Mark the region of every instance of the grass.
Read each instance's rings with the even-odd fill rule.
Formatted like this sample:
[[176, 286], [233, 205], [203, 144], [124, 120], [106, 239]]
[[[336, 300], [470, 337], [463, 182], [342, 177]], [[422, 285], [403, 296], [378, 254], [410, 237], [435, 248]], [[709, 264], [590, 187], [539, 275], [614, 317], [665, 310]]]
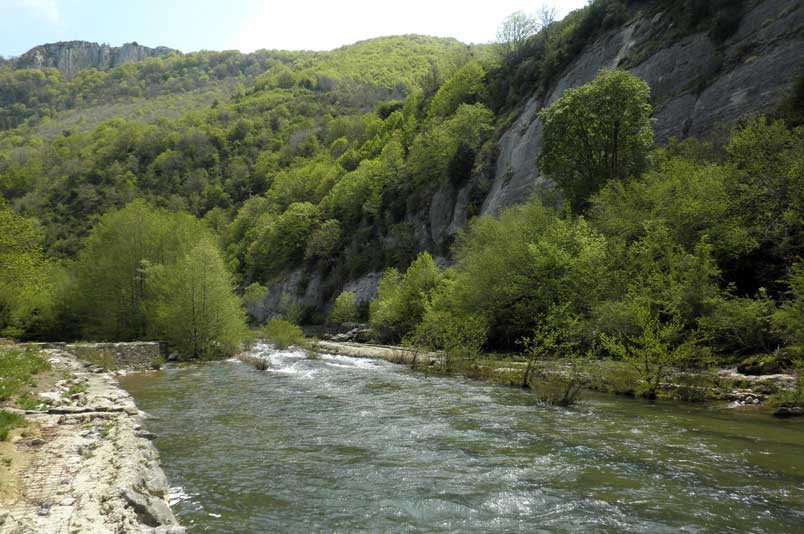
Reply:
[[75, 383], [70, 386], [70, 387], [68, 391], [68, 396], [71, 396], [76, 394], [83, 393], [87, 391], [87, 386], [84, 384], [79, 384]]
[[265, 359], [258, 356], [246, 355], [242, 355], [238, 358], [243, 362], [253, 366], [256, 370], [263, 371], [267, 370], [270, 366], [269, 362]]
[[116, 370], [118, 366], [113, 356], [110, 354], [100, 351], [94, 347], [88, 346], [75, 345], [71, 347], [71, 352], [81, 360], [106, 370]]
[[8, 401], [24, 392], [25, 387], [35, 387], [34, 376], [38, 373], [49, 370], [50, 366], [46, 359], [37, 351], [15, 348], [0, 348], [0, 402]]
[[8, 439], [9, 431], [15, 428], [25, 426], [26, 422], [22, 416], [2, 410], [0, 410], [0, 441], [4, 441]]

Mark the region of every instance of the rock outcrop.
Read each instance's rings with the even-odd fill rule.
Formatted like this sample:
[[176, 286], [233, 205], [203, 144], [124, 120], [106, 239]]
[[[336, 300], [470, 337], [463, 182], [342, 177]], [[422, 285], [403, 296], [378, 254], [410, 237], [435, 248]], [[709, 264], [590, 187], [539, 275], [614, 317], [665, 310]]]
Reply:
[[151, 440], [154, 436], [143, 427], [143, 416], [128, 393], [121, 389], [110, 373], [93, 372], [68, 352], [55, 348], [45, 349], [54, 372], [66, 378], [55, 385], [54, 391], [39, 395], [43, 402], [39, 409], [26, 412], [26, 418], [38, 428], [39, 437], [20, 437], [15, 440], [15, 447], [31, 458], [19, 472], [19, 499], [0, 505], [0, 534], [70, 533], [95, 534], [117, 533], [122, 534], [181, 534], [186, 530], [179, 525], [168, 504], [169, 486], [159, 463], [159, 455]]
[[166, 57], [179, 51], [165, 47], [150, 48], [134, 42], [117, 47], [85, 41], [71, 41], [45, 44], [36, 47], [21, 55], [16, 61], [17, 68], [56, 68], [66, 77], [71, 77], [83, 69], [94, 68], [100, 70], [108, 70], [126, 63], [143, 60], [152, 57]]
[[[625, 68], [646, 81], [652, 87], [656, 140], [662, 144], [672, 137], [703, 136], [722, 125], [728, 125], [747, 113], [769, 111], [779, 104], [788, 93], [794, 82], [804, 71], [804, 1], [765, 0], [754, 3], [744, 15], [737, 30], [727, 41], [717, 46], [705, 32], [692, 34], [680, 40], [671, 40], [655, 49], [655, 41], [671, 31], [673, 22], [665, 12], [655, 12], [656, 6], [650, 3], [626, 26], [609, 31], [585, 47], [547, 93], [534, 95], [525, 105], [517, 120], [502, 136], [498, 143], [499, 154], [494, 182], [481, 210], [482, 214], [495, 215], [505, 208], [524, 201], [540, 188], [551, 186], [539, 173], [536, 162], [542, 144], [542, 126], [536, 115], [539, 109], [560, 97], [565, 90], [590, 82], [601, 68]], [[653, 51], [643, 58], [645, 49]]]
[[[537, 161], [542, 145], [542, 125], [537, 116], [538, 111], [556, 100], [568, 89], [580, 86], [593, 80], [601, 68], [625, 68], [651, 85], [654, 110], [654, 129], [657, 143], [664, 144], [672, 137], [703, 137], [749, 113], [769, 111], [778, 106], [804, 71], [804, 0], [754, 0], [746, 3], [746, 10], [735, 33], [723, 43], [716, 43], [705, 30], [676, 39], [673, 19], [660, 2], [642, 2], [640, 10], [625, 25], [607, 31], [585, 47], [547, 90], [534, 93], [522, 106], [518, 116], [498, 140], [496, 166], [491, 177], [474, 176], [462, 187], [446, 184], [434, 194], [425, 210], [410, 214], [406, 220], [420, 249], [444, 249], [471, 218], [469, 195], [479, 180], [489, 180], [491, 185], [479, 211], [481, 215], [498, 215], [503, 209], [526, 201], [534, 195], [557, 199], [555, 185], [538, 171]], [[313, 304], [317, 296], [307, 290], [303, 300]]]

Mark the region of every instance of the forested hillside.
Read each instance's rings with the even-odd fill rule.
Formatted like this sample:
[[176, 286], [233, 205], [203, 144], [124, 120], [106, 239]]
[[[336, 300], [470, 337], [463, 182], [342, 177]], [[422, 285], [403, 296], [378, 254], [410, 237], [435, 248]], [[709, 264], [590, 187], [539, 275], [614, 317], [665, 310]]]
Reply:
[[[697, 2], [598, 0], [558, 22], [548, 13], [503, 21], [500, 43], [480, 46], [421, 36], [382, 37], [329, 52], [206, 52], [147, 59], [106, 70], [86, 69], [67, 77], [54, 68], [27, 69], [5, 61], [0, 69], [0, 192], [6, 201], [1, 211], [21, 229], [7, 265], [31, 265], [24, 277], [3, 282], [1, 327], [14, 336], [128, 339], [170, 334], [184, 306], [178, 296], [199, 281], [199, 261], [221, 283], [209, 288], [234, 325], [243, 317], [215, 287], [236, 288], [255, 323], [277, 313], [301, 322], [321, 322], [339, 294], [338, 318], [369, 319], [369, 303], [386, 268], [370, 317], [381, 337], [412, 340], [427, 346], [520, 350], [523, 338], [559, 353], [591, 351], [625, 359], [634, 345], [651, 343], [667, 354], [703, 347], [726, 358], [798, 343], [799, 331], [787, 321], [798, 304], [802, 176], [802, 85], [800, 56], [787, 50], [802, 40], [795, 1], [783, 13], [765, 13], [776, 0]], [[678, 104], [704, 106], [710, 90], [737, 72], [746, 93], [715, 113], [707, 106], [710, 127], [677, 127]], [[704, 72], [683, 69], [689, 42], [706, 48], [712, 59]], [[217, 332], [221, 344], [191, 345], [187, 352], [203, 356], [236, 343]], [[749, 70], [772, 61], [783, 73], [772, 84]], [[670, 57], [674, 71], [672, 83], [661, 74]], [[608, 133], [589, 142], [594, 127]], [[140, 243], [132, 254], [122, 252], [130, 242]], [[739, 117], [760, 110], [766, 117]]]

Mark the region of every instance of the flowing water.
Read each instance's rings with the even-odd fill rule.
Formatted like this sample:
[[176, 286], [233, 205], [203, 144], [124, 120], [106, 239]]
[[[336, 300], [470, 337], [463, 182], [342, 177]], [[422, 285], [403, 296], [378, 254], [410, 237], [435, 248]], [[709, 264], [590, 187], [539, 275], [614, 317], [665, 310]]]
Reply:
[[191, 533], [432, 532], [764, 532], [771, 533], [804, 532], [804, 421], [778, 421], [766, 415], [737, 413], [733, 410], [587, 395], [584, 403], [570, 410], [540, 405], [529, 392], [456, 378], [430, 377], [390, 363], [333, 356], [312, 360], [297, 352], [277, 352], [263, 345], [254, 350], [270, 360], [272, 369], [262, 372], [235, 361], [128, 376], [122, 381], [142, 409], [155, 417], [146, 424], [156, 434], [163, 467], [176, 490], [174, 510]]

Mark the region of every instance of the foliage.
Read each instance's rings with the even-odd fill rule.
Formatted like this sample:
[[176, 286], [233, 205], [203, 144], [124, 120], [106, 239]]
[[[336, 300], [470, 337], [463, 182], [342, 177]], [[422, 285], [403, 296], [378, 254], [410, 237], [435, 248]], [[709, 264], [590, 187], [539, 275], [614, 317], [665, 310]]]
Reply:
[[[443, 371], [448, 372], [465, 369], [467, 363], [479, 357], [487, 336], [487, 331], [484, 319], [478, 315], [458, 313], [444, 309], [442, 306], [428, 302], [422, 319], [406, 341], [417, 347], [442, 351], [441, 366]], [[436, 302], [439, 297], [435, 296]]]
[[713, 253], [720, 258], [732, 257], [749, 252], [757, 245], [736, 217], [727, 190], [729, 179], [728, 169], [722, 165], [697, 163], [684, 157], [666, 155], [660, 151], [653, 157], [656, 161], [652, 169], [640, 178], [628, 182], [610, 181], [591, 201], [590, 218], [596, 227], [606, 234], [630, 243], [645, 235], [651, 225], [662, 224], [669, 230], [675, 240], [690, 252], [705, 235], [713, 245]]
[[476, 62], [470, 62], [462, 67], [438, 89], [430, 103], [428, 114], [430, 118], [446, 118], [453, 114], [461, 104], [472, 104], [479, 100], [483, 93], [485, 72], [481, 65]]
[[686, 365], [692, 361], [700, 359], [702, 349], [695, 338], [683, 338], [683, 323], [678, 317], [660, 318], [650, 307], [638, 302], [629, 302], [638, 329], [636, 335], [624, 335], [612, 336], [605, 334], [601, 335], [602, 346], [609, 352], [631, 366], [639, 372], [645, 388], [644, 395], [650, 398], [655, 398], [662, 381], [668, 377], [674, 367]]
[[421, 320], [424, 315], [431, 293], [437, 286], [441, 277], [441, 273], [429, 253], [423, 252], [410, 266], [404, 274], [400, 274], [396, 269], [391, 268], [386, 271], [378, 287], [378, 298], [371, 304], [370, 321], [383, 338], [397, 341], [410, 332]]
[[602, 70], [593, 82], [576, 89], [568, 89], [564, 95], [538, 114], [544, 125], [544, 142], [538, 165], [542, 171], [557, 182], [576, 212], [584, 210], [590, 196], [609, 180], [623, 180], [640, 175], [646, 167], [648, 151], [653, 143], [653, 134], [650, 122], [653, 107], [649, 104], [650, 90], [646, 83], [623, 70]]
[[570, 303], [563, 311], [569, 316], [580, 313], [598, 299], [602, 298], [611, 287], [608, 283], [609, 262], [606, 240], [591, 228], [583, 219], [575, 220], [565, 218], [536, 202], [504, 211], [499, 220], [487, 217], [476, 218], [456, 244], [455, 282], [450, 297], [455, 309], [468, 313], [476, 313], [485, 319], [492, 344], [512, 349], [518, 340], [529, 335], [537, 324], [559, 303]]
[[340, 324], [358, 321], [358, 311], [355, 293], [348, 291], [344, 291], [338, 295], [328, 316], [328, 322], [332, 324]]
[[[545, 321], [537, 326], [531, 336], [520, 341], [527, 359], [527, 364], [523, 376], [523, 387], [538, 390], [541, 401], [560, 406], [570, 406], [577, 403], [583, 382], [581, 371], [581, 358], [575, 349], [573, 342], [561, 339], [562, 333], [559, 329], [552, 325], [553, 317], [560, 315], [554, 312], [549, 314]], [[534, 376], [537, 363], [546, 361], [562, 357], [561, 367], [551, 373], [542, 373], [541, 381], [535, 384]]]
[[701, 331], [711, 347], [716, 351], [727, 356], [767, 352], [778, 346], [778, 337], [771, 332], [771, 319], [775, 313], [775, 304], [767, 295], [766, 291], [761, 291], [755, 298], [743, 297], [718, 297], [711, 304], [711, 311], [700, 319]]
[[263, 337], [274, 344], [278, 349], [283, 350], [293, 346], [305, 347], [305, 339], [302, 329], [296, 325], [286, 320], [280, 319], [272, 319], [261, 327], [260, 332]]
[[793, 268], [787, 279], [788, 291], [788, 298], [774, 314], [771, 319], [774, 328], [789, 344], [804, 347], [804, 264], [798, 263]]
[[757, 244], [757, 252], [749, 260], [754, 264], [749, 267], [753, 272], [745, 276], [752, 276], [754, 285], [767, 288], [775, 294], [779, 289], [779, 281], [785, 276], [789, 258], [804, 256], [804, 166], [804, 127], [788, 128], [783, 121], [770, 121], [761, 117], [750, 119], [734, 130], [726, 148], [730, 173], [727, 185], [730, 208], [744, 230]]
[[16, 337], [23, 333], [26, 319], [48, 305], [49, 288], [46, 260], [41, 246], [42, 236], [41, 230], [31, 221], [19, 216], [0, 197], [0, 335]]
[[217, 248], [208, 239], [198, 242], [184, 257], [172, 264], [153, 266], [146, 271], [148, 296], [145, 304], [149, 331], [170, 343], [183, 357], [206, 359], [218, 358], [230, 355], [237, 351], [245, 328], [245, 320], [239, 299], [234, 295], [231, 275], [227, 271]]
[[145, 307], [147, 273], [151, 266], [172, 264], [185, 256], [195, 245], [208, 236], [207, 231], [201, 222], [185, 214], [175, 214], [154, 208], [138, 199], [122, 209], [105, 215], [92, 230], [79, 256], [76, 268], [78, 273], [78, 308], [81, 312], [83, 333], [89, 339], [128, 340], [141, 338], [147, 334], [147, 319]]

